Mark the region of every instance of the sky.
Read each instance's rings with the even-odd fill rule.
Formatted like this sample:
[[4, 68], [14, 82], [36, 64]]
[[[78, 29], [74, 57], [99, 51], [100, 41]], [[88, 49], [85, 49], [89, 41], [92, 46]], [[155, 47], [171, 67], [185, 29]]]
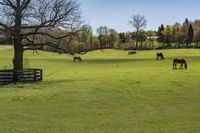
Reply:
[[148, 22], [147, 25], [145, 29], [148, 30], [157, 30], [160, 25], [162, 24], [167, 25], [171, 25], [177, 22], [182, 23], [187, 18], [192, 21], [197, 20], [195, 19], [200, 19], [199, 6], [200, 8], [200, 0], [79, 0], [81, 3], [81, 9], [84, 20], [92, 26], [94, 33], [96, 33], [96, 29], [101, 26], [106, 26], [109, 28], [113, 28], [117, 30], [119, 32], [123, 32], [132, 31], [134, 30], [128, 22], [130, 21], [130, 17], [135, 14], [144, 15]]

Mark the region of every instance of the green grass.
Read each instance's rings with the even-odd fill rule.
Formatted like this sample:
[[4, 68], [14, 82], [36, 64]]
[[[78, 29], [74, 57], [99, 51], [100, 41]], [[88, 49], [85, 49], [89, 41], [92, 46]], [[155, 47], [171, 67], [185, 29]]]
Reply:
[[[31, 51], [24, 54], [30, 61], [30, 67], [39, 68], [44, 68], [44, 81], [34, 84], [23, 84], [19, 83], [15, 85], [0, 86], [0, 133], [199, 133], [200, 129], [200, 73], [200, 50], [190, 49], [184, 49], [180, 50], [162, 50], [167, 60], [163, 61], [155, 61], [155, 54], [161, 51], [138, 51], [136, 56], [128, 56], [126, 51], [116, 51], [112, 50], [94, 51], [82, 56], [84, 62], [80, 63], [73, 63], [71, 56], [65, 55], [61, 55], [45, 52], [40, 52], [34, 56]], [[12, 67], [12, 50], [0, 50], [0, 68]], [[188, 70], [172, 70], [172, 59], [175, 57], [184, 57], [188, 62]]]

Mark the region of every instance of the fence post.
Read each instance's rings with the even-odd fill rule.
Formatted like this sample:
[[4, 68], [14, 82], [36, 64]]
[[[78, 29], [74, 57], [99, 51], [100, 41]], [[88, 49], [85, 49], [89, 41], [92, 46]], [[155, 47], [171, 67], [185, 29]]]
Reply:
[[41, 68], [40, 73], [40, 80], [43, 80], [43, 70]]
[[11, 71], [13, 72], [13, 81], [16, 85], [17, 79], [17, 71], [15, 70]]
[[34, 81], [36, 81], [37, 77], [36, 78], [37, 74], [36, 76], [36, 70], [32, 70], [34, 71]]

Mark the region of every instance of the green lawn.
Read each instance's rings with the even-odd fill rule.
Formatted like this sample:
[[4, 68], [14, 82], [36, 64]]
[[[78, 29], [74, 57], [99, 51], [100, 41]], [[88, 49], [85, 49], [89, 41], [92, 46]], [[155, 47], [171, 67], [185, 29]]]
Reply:
[[[65, 55], [61, 55], [45, 52], [40, 52], [34, 55], [30, 52], [25, 53], [26, 62], [26, 66], [44, 69], [44, 81], [34, 84], [21, 84], [0, 86], [0, 133], [200, 133], [200, 50], [190, 49], [183, 49], [181, 50], [145, 51], [138, 51], [137, 55], [129, 56], [127, 51], [116, 51], [112, 50], [94, 51], [82, 56], [84, 62], [80, 63], [73, 63], [71, 56]], [[0, 68], [8, 68], [12, 67], [12, 50], [0, 50]], [[172, 59], [175, 57], [184, 57], [188, 62], [188, 70], [172, 70]], [[163, 52], [166, 58], [166, 61], [155, 61], [155, 54], [158, 52]]]

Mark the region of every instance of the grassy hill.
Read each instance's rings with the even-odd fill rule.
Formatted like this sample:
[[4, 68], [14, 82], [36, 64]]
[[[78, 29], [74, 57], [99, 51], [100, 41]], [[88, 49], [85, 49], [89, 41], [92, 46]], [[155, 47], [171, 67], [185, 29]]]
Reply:
[[[198, 133], [200, 128], [200, 84], [199, 80], [200, 76], [200, 50], [194, 49], [183, 49], [179, 50], [145, 51], [138, 51], [137, 55], [129, 56], [127, 51], [105, 50], [94, 51], [82, 56], [84, 62], [80, 63], [73, 63], [71, 56], [45, 52], [39, 52], [36, 54], [30, 51], [25, 53], [25, 67], [44, 68], [44, 81], [34, 84], [21, 84], [0, 86], [0, 133], [94, 133], [172, 133]], [[12, 68], [12, 49], [5, 49], [0, 51], [0, 68]], [[184, 57], [188, 62], [188, 70], [172, 70], [172, 59], [175, 57]], [[161, 61], [155, 61], [155, 54], [158, 52], [162, 52], [167, 60]]]

